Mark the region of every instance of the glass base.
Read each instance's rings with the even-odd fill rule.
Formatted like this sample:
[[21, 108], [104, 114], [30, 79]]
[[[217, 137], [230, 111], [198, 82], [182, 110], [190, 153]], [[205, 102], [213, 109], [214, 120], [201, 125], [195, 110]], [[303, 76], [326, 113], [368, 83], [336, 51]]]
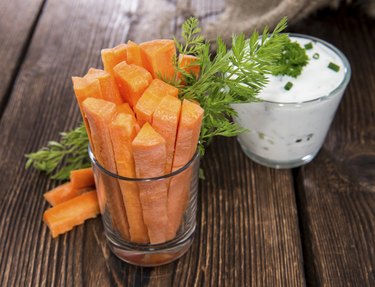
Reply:
[[185, 254], [191, 245], [193, 241], [195, 233], [195, 227], [186, 234], [186, 233], [170, 241], [160, 244], [150, 244], [148, 245], [131, 243], [122, 241], [120, 242], [108, 234], [106, 235], [109, 246], [113, 253], [120, 259], [130, 264], [146, 267], [153, 267], [167, 264], [179, 258]]
[[245, 147], [242, 145], [240, 141], [239, 142], [241, 147], [243, 151], [250, 159], [259, 164], [268, 167], [278, 169], [286, 169], [295, 168], [306, 164], [312, 161], [316, 155], [318, 153], [310, 154], [305, 156], [300, 159], [296, 159], [289, 161], [275, 161], [261, 157], [251, 152]]

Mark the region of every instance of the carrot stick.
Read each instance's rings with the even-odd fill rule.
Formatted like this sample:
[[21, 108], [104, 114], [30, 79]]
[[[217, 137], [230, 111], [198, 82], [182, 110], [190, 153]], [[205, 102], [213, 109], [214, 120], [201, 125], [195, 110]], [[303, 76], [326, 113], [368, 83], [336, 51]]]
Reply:
[[90, 78], [97, 79], [99, 82], [103, 99], [110, 101], [116, 104], [117, 105], [123, 103], [122, 97], [121, 97], [116, 83], [113, 76], [109, 73], [103, 70], [98, 69], [90, 68], [88, 72], [85, 76], [85, 78]]
[[114, 78], [114, 75], [113, 68], [119, 63], [127, 60], [127, 45], [125, 44], [121, 44], [113, 48], [105, 49], [101, 50], [101, 56], [104, 68], [104, 70], [111, 74]]
[[133, 111], [128, 103], [124, 103], [120, 105], [117, 105], [116, 108], [117, 114], [118, 114], [122, 113], [131, 115], [134, 121], [135, 126], [137, 133], [139, 132], [140, 128], [140, 126], [137, 120]]
[[99, 80], [92, 78], [72, 77], [74, 91], [81, 113], [84, 123], [88, 136], [91, 145], [93, 149], [91, 133], [88, 123], [83, 111], [82, 104], [85, 99], [89, 97], [102, 98], [102, 95]]
[[[192, 74], [197, 78], [199, 75], [200, 71], [200, 67], [198, 64], [198, 58], [194, 56], [190, 55], [180, 54], [178, 59], [179, 67], [184, 70], [188, 73]], [[185, 81], [182, 76], [181, 73], [178, 73], [177, 77], [182, 80], [182, 84], [185, 84]]]
[[175, 69], [173, 64], [173, 60], [176, 55], [176, 49], [175, 44], [173, 40], [165, 39], [160, 39], [151, 41], [147, 42], [144, 42], [139, 45], [141, 49], [142, 53], [142, 57], [143, 65], [151, 74], [153, 78], [158, 78], [172, 80], [175, 73]]
[[[110, 138], [109, 125], [116, 113], [116, 108], [115, 104], [104, 100], [92, 98], [87, 98], [83, 103], [83, 109], [87, 118], [92, 133], [92, 137], [95, 153], [94, 151], [95, 156], [99, 163], [112, 173], [117, 173], [114, 155], [112, 145]], [[129, 239], [129, 233], [125, 207], [122, 200], [122, 196], [118, 182], [106, 176], [103, 176], [104, 184], [101, 186], [105, 187], [105, 197], [109, 206], [114, 227], [125, 239]]]
[[[183, 100], [181, 111], [180, 120], [178, 128], [175, 150], [172, 169], [174, 171], [186, 165], [193, 156], [196, 151], [204, 110], [197, 104], [187, 100]], [[171, 179], [168, 195], [168, 221], [167, 240], [174, 238], [179, 227], [189, 199], [190, 186], [191, 180], [191, 170], [190, 168]]]
[[129, 65], [125, 62], [121, 62], [114, 67], [115, 79], [119, 88], [121, 95], [125, 102], [129, 103], [130, 107], [134, 107], [144, 91], [148, 87], [152, 80], [152, 76], [147, 70], [142, 67], [132, 64]]
[[[125, 177], [135, 178], [135, 174], [133, 153], [131, 144], [136, 135], [135, 121], [131, 115], [127, 114], [118, 114], [109, 126], [118, 174]], [[126, 210], [131, 241], [139, 243], [148, 243], [149, 241], [146, 227], [143, 220], [142, 208], [140, 200], [139, 191], [136, 183], [134, 182], [123, 180], [119, 181]]]
[[135, 43], [129, 40], [127, 44], [127, 58], [126, 62], [129, 64], [134, 64], [143, 67], [142, 57], [141, 56], [141, 50], [139, 46]]
[[74, 198], [64, 202], [46, 210], [43, 215], [43, 220], [48, 226], [51, 232], [53, 239], [59, 235], [71, 230], [75, 226], [82, 224], [87, 219], [96, 217], [99, 213], [99, 207], [95, 190], [87, 192]]
[[81, 194], [86, 191], [87, 191], [87, 188], [79, 189], [74, 189], [72, 186], [71, 181], [66, 183], [58, 186], [44, 193], [43, 195], [45, 199], [50, 205], [55, 206], [59, 204], [75, 197]]
[[160, 102], [162, 98], [168, 95], [175, 97], [179, 96], [178, 95], [178, 89], [158, 79], [154, 79], [148, 87], [143, 93], [141, 97], [138, 101], [135, 107], [135, 112], [137, 116], [137, 119], [141, 127], [146, 122], [152, 123], [152, 116], [156, 108]]
[[70, 177], [71, 185], [73, 189], [81, 189], [91, 187], [95, 185], [95, 182], [92, 167], [88, 168], [73, 170], [70, 173]]
[[159, 104], [156, 108], [152, 118], [152, 125], [156, 132], [158, 132], [166, 141], [167, 155], [167, 159], [166, 164], [165, 173], [170, 173], [172, 168], [174, 149], [176, 138], [178, 123], [180, 115], [181, 105], [181, 101], [177, 98], [167, 95], [161, 100]]
[[[166, 145], [165, 141], [152, 127], [148, 122], [141, 129], [135, 138], [132, 143], [136, 174], [137, 178], [145, 178], [161, 176], [164, 175], [166, 159]], [[163, 180], [146, 182], [148, 181], [139, 183], [140, 199], [142, 205], [144, 220], [147, 227], [151, 244], [161, 243], [166, 241], [167, 215], [167, 181]]]
[[174, 171], [186, 165], [196, 152], [203, 116], [204, 110], [196, 103], [192, 102], [188, 100], [183, 100], [181, 110], [181, 114], [178, 129], [173, 162], [173, 171]]

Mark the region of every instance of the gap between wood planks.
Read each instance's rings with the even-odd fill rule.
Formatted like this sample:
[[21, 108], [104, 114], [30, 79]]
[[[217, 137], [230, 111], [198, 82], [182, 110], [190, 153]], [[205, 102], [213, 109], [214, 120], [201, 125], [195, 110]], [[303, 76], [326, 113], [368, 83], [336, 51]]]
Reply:
[[13, 72], [10, 79], [7, 87], [5, 90], [5, 94], [2, 100], [0, 98], [0, 120], [1, 120], [10, 99], [15, 83], [22, 66], [24, 62], [30, 45], [38, 23], [41, 16], [43, 12], [47, 0], [43, 0], [41, 4], [38, 12], [30, 27], [28, 34], [24, 43], [22, 47]]
[[301, 247], [302, 256], [303, 260], [303, 267], [305, 278], [305, 283], [307, 287], [312, 286], [318, 286], [316, 272], [313, 261], [313, 252], [311, 248], [311, 243], [309, 240], [310, 236], [308, 228], [309, 224], [306, 212], [303, 209], [303, 205], [306, 205], [305, 199], [302, 197], [304, 196], [302, 192], [303, 187], [298, 180], [301, 171], [301, 167], [298, 168], [294, 168], [290, 171], [292, 171], [293, 184], [296, 203], [298, 224], [299, 228]]

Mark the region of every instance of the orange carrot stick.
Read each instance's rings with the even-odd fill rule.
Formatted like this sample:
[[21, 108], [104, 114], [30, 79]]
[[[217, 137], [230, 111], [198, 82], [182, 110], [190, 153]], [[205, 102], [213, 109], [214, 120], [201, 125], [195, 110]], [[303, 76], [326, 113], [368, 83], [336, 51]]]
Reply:
[[165, 39], [161, 39], [142, 43], [140, 45], [142, 52], [142, 58], [144, 67], [152, 74], [153, 78], [157, 78], [173, 80], [175, 69], [173, 64], [173, 60], [176, 55], [176, 49], [175, 44], [173, 40]]
[[45, 199], [50, 205], [55, 206], [59, 204], [75, 197], [88, 190], [86, 188], [80, 189], [74, 189], [72, 186], [71, 181], [66, 183], [58, 186], [44, 193], [43, 195]]
[[121, 62], [114, 67], [115, 78], [120, 91], [120, 93], [125, 102], [129, 103], [130, 107], [134, 107], [144, 91], [148, 87], [152, 80], [151, 74], [143, 68], [133, 64], [129, 65], [125, 62]]
[[165, 172], [170, 174], [172, 167], [173, 159], [177, 130], [181, 107], [181, 102], [179, 99], [172, 96], [165, 96], [160, 102], [156, 108], [152, 118], [152, 126], [166, 141], [167, 154], [167, 158]]
[[[131, 115], [127, 114], [118, 114], [114, 120], [111, 123], [109, 127], [116, 163], [118, 174], [125, 177], [135, 178], [135, 175], [133, 153], [131, 144], [136, 135], [135, 121]], [[139, 243], [148, 243], [149, 241], [146, 227], [143, 220], [142, 208], [140, 200], [139, 191], [136, 183], [134, 182], [123, 180], [119, 180], [119, 181], [126, 210], [129, 227], [131, 241]]]
[[120, 105], [117, 105], [116, 108], [117, 114], [118, 114], [122, 113], [131, 115], [134, 121], [136, 130], [138, 134], [139, 129], [140, 131], [140, 126], [137, 120], [133, 111], [128, 103], [124, 103]]
[[99, 213], [99, 207], [95, 190], [87, 192], [74, 198], [64, 202], [46, 210], [43, 215], [43, 220], [48, 226], [51, 232], [53, 239], [59, 235], [71, 230], [75, 226], [82, 224], [87, 219], [96, 217]]
[[93, 149], [91, 133], [88, 123], [83, 111], [82, 104], [85, 99], [89, 97], [102, 98], [102, 95], [99, 80], [92, 78], [72, 77], [74, 91], [81, 113], [88, 136], [91, 145]]
[[89, 168], [88, 168], [73, 170], [70, 173], [70, 177], [71, 185], [73, 189], [81, 189], [91, 187], [95, 185], [95, 182], [93, 172], [91, 167]]
[[141, 54], [141, 50], [139, 46], [135, 43], [129, 40], [127, 44], [128, 48], [127, 49], [127, 58], [126, 62], [129, 64], [134, 64], [143, 67], [142, 57]]
[[[166, 156], [166, 145], [165, 141], [152, 127], [149, 123], [145, 123], [132, 143], [136, 175], [139, 178], [157, 177], [163, 175], [165, 170]], [[166, 241], [166, 231], [168, 222], [167, 213], [167, 181], [163, 180], [158, 181], [142, 182], [138, 184], [140, 193], [140, 198], [143, 211], [144, 221], [147, 227], [151, 244], [161, 243]]]
[[201, 126], [203, 118], [204, 110], [196, 103], [187, 100], [183, 100], [181, 110], [181, 114], [178, 129], [173, 162], [173, 171], [174, 171], [182, 167], [189, 162], [189, 161], [196, 152]]
[[136, 120], [135, 115], [133, 111], [128, 103], [122, 103], [124, 104], [117, 105], [116, 108], [117, 113], [123, 113], [127, 114], [132, 115], [132, 118], [133, 116], [134, 120]]
[[[174, 155], [172, 170], [174, 171], [186, 165], [196, 152], [200, 131], [204, 110], [197, 104], [184, 99], [182, 104]], [[191, 176], [191, 168], [185, 171], [171, 180], [168, 195], [168, 221], [167, 240], [172, 239], [175, 235], [179, 227], [189, 199]]]
[[[103, 100], [92, 98], [87, 98], [83, 103], [83, 108], [91, 130], [95, 156], [99, 163], [112, 173], [117, 173], [112, 144], [110, 138], [109, 125], [116, 113], [116, 104]], [[125, 207], [122, 200], [122, 195], [117, 181], [108, 179], [107, 177], [103, 176], [103, 180], [107, 179], [102, 186], [105, 187], [105, 197], [107, 200], [114, 226], [125, 239], [129, 239], [129, 233]]]
[[148, 87], [144, 92], [141, 97], [138, 101], [135, 107], [135, 112], [137, 116], [138, 123], [142, 126], [146, 122], [152, 123], [152, 116], [155, 110], [162, 98], [168, 95], [175, 97], [179, 96], [178, 95], [178, 89], [158, 79], [154, 79]]
[[104, 70], [111, 74], [113, 77], [114, 75], [113, 70], [114, 66], [115, 66], [119, 63], [127, 60], [127, 45], [125, 44], [121, 44], [113, 48], [108, 49], [104, 49], [101, 51], [101, 55], [104, 68]]
[[110, 101], [116, 104], [117, 105], [123, 103], [123, 99], [120, 95], [118, 88], [113, 76], [109, 73], [103, 70], [98, 69], [90, 68], [88, 72], [85, 76], [85, 78], [93, 78], [98, 80], [100, 85], [102, 96], [104, 100]]
[[[198, 58], [194, 56], [190, 55], [180, 54], [178, 59], [179, 67], [184, 70], [188, 73], [195, 75], [196, 79], [199, 75], [200, 71], [200, 67], [198, 64]], [[177, 77], [182, 80], [182, 83], [185, 84], [185, 81], [182, 76], [181, 73], [178, 73]]]

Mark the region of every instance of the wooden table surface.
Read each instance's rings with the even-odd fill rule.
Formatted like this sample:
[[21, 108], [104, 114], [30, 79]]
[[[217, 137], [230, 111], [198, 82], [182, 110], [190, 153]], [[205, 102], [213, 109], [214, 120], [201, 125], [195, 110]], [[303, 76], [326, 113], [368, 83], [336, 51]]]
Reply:
[[[301, 168], [290, 170], [269, 169], [254, 163], [245, 157], [235, 139], [220, 138], [212, 142], [202, 163], [207, 179], [200, 182], [197, 230], [194, 244], [185, 256], [171, 264], [156, 268], [140, 268], [123, 263], [112, 254], [106, 245], [100, 218], [95, 219], [54, 240], [42, 220], [43, 211], [49, 206], [42, 198], [42, 193], [58, 184], [33, 169], [24, 170], [24, 154], [38, 149], [51, 139], [59, 139], [58, 132], [74, 128], [81, 119], [73, 94], [70, 76], [83, 75], [90, 66], [100, 67], [100, 49], [129, 40], [142, 41], [142, 35], [134, 33], [133, 26], [142, 24], [143, 19], [137, 12], [147, 1], [78, 1], [14, 0], [0, 2], [0, 243], [0, 286], [246, 286], [375, 286], [375, 21], [368, 19], [359, 12], [343, 8], [336, 11], [324, 10], [290, 27], [289, 31], [312, 35], [331, 42], [346, 54], [352, 66], [353, 75], [322, 149], [314, 161]], [[214, 1], [193, 1], [208, 16], [217, 6]], [[210, 18], [202, 17], [203, 25]]]

